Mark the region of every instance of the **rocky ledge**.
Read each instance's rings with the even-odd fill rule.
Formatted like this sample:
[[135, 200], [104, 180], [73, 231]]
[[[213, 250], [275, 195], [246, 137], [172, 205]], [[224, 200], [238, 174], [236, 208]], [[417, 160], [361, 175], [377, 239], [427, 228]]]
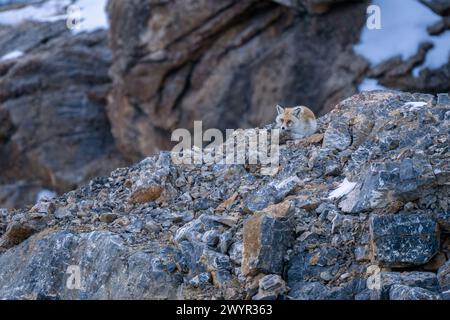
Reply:
[[[151, 299], [182, 298], [211, 299], [450, 299], [450, 154], [449, 149], [450, 105], [448, 97], [394, 92], [372, 92], [353, 96], [339, 103], [333, 111], [319, 119], [320, 132], [306, 139], [281, 145], [279, 170], [272, 176], [261, 175], [260, 168], [241, 165], [173, 165], [168, 151], [144, 160], [132, 167], [117, 169], [108, 177], [94, 179], [88, 185], [52, 200], [42, 200], [29, 210], [0, 211], [0, 298], [7, 299]], [[79, 286], [66, 286], [74, 275], [70, 266], [78, 268]]]

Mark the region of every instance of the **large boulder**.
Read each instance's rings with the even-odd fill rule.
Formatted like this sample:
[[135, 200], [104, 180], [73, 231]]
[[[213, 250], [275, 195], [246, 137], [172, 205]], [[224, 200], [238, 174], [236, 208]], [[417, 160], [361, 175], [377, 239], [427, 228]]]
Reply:
[[0, 26], [0, 57], [14, 50], [20, 50], [25, 54], [16, 58], [0, 61], [0, 171], [0, 184], [13, 185], [22, 179], [26, 185], [40, 185], [40, 189], [34, 187], [27, 196], [22, 194], [16, 202], [12, 197], [1, 202], [0, 206], [15, 207], [35, 202], [38, 191], [44, 187], [58, 192], [68, 191], [86, 182], [94, 176], [104, 174], [125, 163], [115, 147], [105, 109], [107, 95], [110, 85], [108, 71], [111, 60], [111, 54], [107, 46], [105, 30], [87, 34], [71, 35], [63, 21], [51, 23], [26, 22], [17, 26]]
[[400, 214], [381, 216], [375, 215], [371, 217], [370, 222], [371, 239], [373, 250], [373, 255], [376, 262], [381, 265], [391, 267], [418, 265], [424, 264], [430, 260], [438, 252], [439, 246], [438, 230], [436, 221], [429, 215], [423, 214], [404, 213]]

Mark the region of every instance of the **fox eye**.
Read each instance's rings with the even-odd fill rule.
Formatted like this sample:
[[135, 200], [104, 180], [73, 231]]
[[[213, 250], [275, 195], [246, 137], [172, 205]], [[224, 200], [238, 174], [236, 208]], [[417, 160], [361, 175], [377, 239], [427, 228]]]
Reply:
[[285, 123], [289, 126], [292, 125], [292, 121], [290, 120], [289, 120]]

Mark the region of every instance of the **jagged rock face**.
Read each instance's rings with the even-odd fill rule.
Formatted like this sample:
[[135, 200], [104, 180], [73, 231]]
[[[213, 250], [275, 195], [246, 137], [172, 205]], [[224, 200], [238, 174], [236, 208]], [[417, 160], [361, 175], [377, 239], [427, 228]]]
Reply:
[[[176, 128], [191, 128], [194, 120], [202, 120], [205, 128], [247, 128], [269, 123], [275, 116], [274, 104], [279, 103], [289, 105], [301, 103], [309, 106], [317, 112], [325, 112], [343, 98], [356, 92], [356, 86], [367, 67], [367, 63], [352, 52], [351, 46], [358, 41], [361, 28], [365, 20], [365, 5], [360, 3], [339, 6], [322, 15], [309, 15], [285, 5], [268, 1], [245, 0], [209, 1], [177, 1], [169, 3], [149, 0], [131, 1], [112, 0], [109, 4], [110, 30], [110, 42], [113, 53], [113, 65], [111, 69], [114, 84], [108, 109], [114, 135], [122, 151], [133, 160], [170, 146], [170, 132]], [[310, 4], [318, 1], [301, 1]], [[320, 1], [328, 4], [333, 1]]]
[[[14, 50], [21, 50], [26, 54], [19, 58], [0, 62], [0, 184], [4, 184], [0, 191], [6, 193], [20, 180], [30, 186], [39, 185], [60, 192], [65, 192], [85, 183], [94, 176], [104, 174], [125, 163], [115, 147], [105, 109], [107, 94], [110, 83], [108, 74], [111, 58], [104, 31], [76, 36], [71, 36], [64, 22], [48, 23], [40, 23], [26, 22], [16, 27], [0, 26], [0, 57]], [[15, 188], [16, 201], [11, 197], [0, 202], [1, 207], [17, 207], [35, 202], [37, 188]], [[23, 189], [36, 192], [31, 193], [19, 192]]]
[[[200, 165], [174, 164], [168, 151], [144, 160], [133, 167], [117, 169], [108, 177], [95, 179], [84, 187], [53, 200], [43, 200], [29, 210], [0, 211], [0, 298], [60, 298], [101, 299], [105, 298], [288, 299], [448, 299], [448, 262], [450, 247], [447, 218], [449, 207], [449, 138], [450, 104], [438, 104], [434, 96], [393, 92], [374, 92], [354, 96], [340, 103], [331, 113], [319, 118], [318, 136], [280, 145], [280, 166], [274, 176], [262, 175], [260, 166], [214, 164]], [[427, 161], [435, 175], [431, 178], [406, 161], [417, 157]], [[374, 176], [372, 167], [390, 162], [401, 159], [399, 166]], [[79, 287], [66, 286], [72, 279], [67, 266], [75, 266], [80, 272]], [[276, 196], [262, 205], [255, 193], [263, 196], [265, 191]], [[350, 136], [346, 145], [335, 143], [344, 135]], [[151, 190], [150, 195], [134, 201], [143, 190]], [[363, 185], [375, 176], [379, 183], [370, 183], [370, 188]], [[402, 188], [388, 182], [402, 180]], [[248, 206], [256, 199], [258, 206]], [[384, 202], [385, 194], [393, 198]], [[342, 206], [343, 201], [354, 205]], [[405, 181], [416, 182], [409, 186]]]

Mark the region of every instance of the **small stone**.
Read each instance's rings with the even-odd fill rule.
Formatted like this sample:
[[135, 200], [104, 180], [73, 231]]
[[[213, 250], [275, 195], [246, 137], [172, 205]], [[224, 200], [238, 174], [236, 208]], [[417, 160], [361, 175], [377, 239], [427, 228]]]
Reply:
[[147, 220], [144, 224], [143, 228], [149, 233], [159, 233], [161, 230], [161, 226], [155, 222], [151, 220]]
[[359, 262], [364, 261], [368, 261], [369, 259], [368, 254], [367, 256], [368, 251], [366, 247], [364, 246], [359, 246], [354, 249], [355, 260]]
[[325, 281], [329, 281], [333, 279], [333, 275], [329, 272], [327, 271], [325, 271], [320, 273], [320, 278]]
[[270, 183], [264, 187], [249, 195], [244, 201], [244, 211], [251, 213], [263, 210], [263, 209], [272, 204], [275, 204], [281, 201], [298, 186], [301, 182], [297, 176], [293, 176], [285, 179], [281, 181], [274, 181]]
[[118, 215], [114, 213], [110, 212], [106, 213], [104, 213], [100, 215], [99, 220], [102, 222], [108, 223], [112, 223], [114, 221], [118, 218]]
[[[450, 98], [448, 93], [439, 93], [441, 94], [437, 94], [437, 103], [440, 105], [450, 105]], [[450, 5], [448, 8], [450, 9]]]
[[68, 217], [70, 217], [72, 215], [71, 211], [67, 208], [63, 207], [59, 207], [55, 210], [54, 214], [57, 219], [62, 219]]
[[238, 265], [241, 265], [242, 261], [242, 255], [243, 245], [241, 241], [232, 243], [229, 249], [228, 253], [230, 257], [231, 261]]
[[227, 231], [220, 235], [219, 240], [219, 248], [221, 253], [225, 254], [227, 253], [229, 248], [233, 241], [233, 232], [229, 231]]
[[6, 248], [13, 246], [20, 243], [38, 231], [34, 227], [26, 223], [17, 222], [13, 222], [8, 226], [6, 231], [2, 238], [0, 245], [1, 247]]
[[265, 276], [259, 280], [259, 290], [257, 295], [256, 295], [251, 299], [256, 300], [275, 300], [280, 294], [284, 294], [286, 291], [286, 285], [283, 279], [278, 275], [271, 274]]
[[208, 272], [203, 272], [205, 273], [200, 273], [200, 274], [192, 278], [189, 282], [190, 285], [196, 287], [203, 287], [210, 283], [211, 281], [211, 274]]
[[130, 224], [130, 220], [126, 217], [123, 216], [119, 218], [114, 221], [114, 224], [121, 225], [119, 226], [124, 226], [124, 227], [129, 225]]
[[418, 287], [426, 289], [433, 292], [439, 292], [439, 284], [438, 279], [435, 273], [429, 272], [422, 272], [415, 271], [411, 272], [381, 272], [379, 275], [380, 297], [381, 299], [385, 300], [389, 298], [390, 290], [392, 286], [398, 284], [413, 287]]
[[211, 247], [215, 247], [219, 242], [219, 232], [218, 232], [215, 230], [209, 230], [205, 232], [202, 237], [202, 242], [206, 243], [207, 245]]
[[53, 202], [46, 200], [41, 200], [35, 205], [31, 208], [30, 213], [38, 213], [47, 215], [48, 214], [53, 214], [55, 211], [55, 205]]
[[212, 274], [213, 282], [215, 286], [219, 288], [223, 288], [225, 286], [232, 280], [232, 276], [230, 272], [228, 270], [220, 269], [219, 270], [213, 271]]

